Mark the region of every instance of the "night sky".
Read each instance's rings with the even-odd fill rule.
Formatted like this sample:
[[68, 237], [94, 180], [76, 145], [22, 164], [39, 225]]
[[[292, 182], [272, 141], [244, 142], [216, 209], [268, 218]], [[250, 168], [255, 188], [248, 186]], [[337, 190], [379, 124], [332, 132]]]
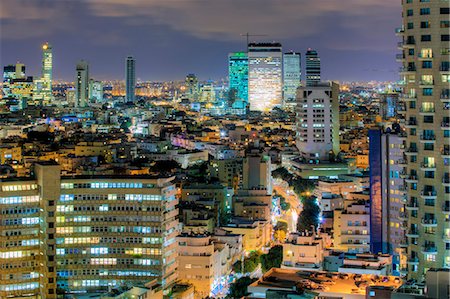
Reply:
[[246, 32], [268, 35], [264, 37], [255, 37], [250, 41], [280, 41], [285, 51], [292, 50], [303, 52], [310, 47], [318, 50], [322, 60], [323, 79], [362, 81], [375, 80], [398, 80], [395, 58], [397, 38], [393, 30], [401, 25], [401, 0], [0, 0], [0, 31], [1, 65], [12, 64], [18, 61], [26, 64], [28, 75], [40, 75], [41, 52], [39, 47], [45, 40], [53, 45], [54, 65], [54, 79], [73, 81], [75, 74], [75, 63], [82, 58], [89, 62], [91, 77], [101, 80], [124, 78], [124, 64], [126, 55], [135, 55], [137, 76], [141, 80], [180, 80], [188, 73], [196, 73], [201, 80], [224, 78], [227, 74], [227, 53], [245, 49], [245, 38], [239, 35]]

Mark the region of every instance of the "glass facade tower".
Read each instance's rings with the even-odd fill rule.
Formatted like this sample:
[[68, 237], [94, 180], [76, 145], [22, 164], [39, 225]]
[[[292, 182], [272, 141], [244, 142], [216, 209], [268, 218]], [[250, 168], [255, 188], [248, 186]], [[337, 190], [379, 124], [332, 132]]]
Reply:
[[320, 58], [316, 50], [308, 49], [305, 56], [306, 56], [306, 85], [309, 86], [313, 86], [321, 82], [321, 69]]
[[301, 57], [300, 53], [288, 52], [283, 55], [283, 108], [290, 108], [295, 106], [296, 100], [296, 95], [297, 89], [301, 83]]
[[235, 52], [229, 54], [228, 58], [228, 62], [229, 88], [230, 92], [234, 93], [236, 100], [244, 102], [248, 102], [248, 58], [247, 53], [243, 52]]
[[134, 102], [135, 100], [135, 91], [136, 83], [135, 64], [135, 60], [132, 56], [128, 56], [126, 60], [126, 102]]
[[249, 66], [248, 85], [249, 93], [248, 97], [251, 110], [264, 111], [269, 111], [276, 107], [281, 105], [282, 99], [282, 47], [280, 43], [250, 43], [248, 47], [248, 56]]

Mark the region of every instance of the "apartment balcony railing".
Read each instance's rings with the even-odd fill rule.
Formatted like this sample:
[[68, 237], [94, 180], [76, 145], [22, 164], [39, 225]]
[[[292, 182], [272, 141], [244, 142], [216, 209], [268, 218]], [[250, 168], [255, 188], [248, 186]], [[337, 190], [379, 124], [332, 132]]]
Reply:
[[419, 236], [418, 230], [410, 230], [408, 231], [407, 231], [406, 235], [409, 237], [415, 238]]
[[441, 122], [441, 127], [444, 128], [449, 128], [450, 126], [450, 122], [443, 122], [445, 121]]
[[418, 179], [417, 175], [409, 175], [405, 177], [405, 181], [408, 183], [414, 183], [418, 181]]
[[437, 219], [431, 218], [422, 218], [421, 223], [422, 225], [427, 226], [436, 226], [437, 224]]
[[435, 253], [436, 255], [437, 251], [437, 247], [436, 246], [432, 246], [426, 245], [422, 247], [422, 252], [425, 253], [430, 254]]
[[410, 257], [412, 258], [408, 258], [407, 263], [410, 264], [418, 264], [419, 262], [419, 261], [418, 257]]
[[398, 27], [400, 28], [395, 28], [395, 32], [396, 34], [400, 34], [400, 35], [404, 33], [405, 31], [406, 30], [402, 27]]
[[421, 113], [428, 113], [432, 114], [430, 113], [435, 113], [435, 108], [429, 108], [423, 109], [425, 108], [420, 108], [419, 111]]
[[437, 196], [437, 192], [432, 190], [433, 191], [423, 190], [422, 190], [420, 194], [421, 194], [422, 197], [435, 197]]
[[441, 155], [446, 156], [450, 155], [450, 149], [443, 148], [445, 149], [441, 149]]
[[435, 169], [436, 167], [436, 165], [435, 164], [427, 163], [422, 162], [421, 164], [421, 168], [426, 169]]
[[422, 53], [419, 53], [418, 56], [419, 59], [424, 59], [428, 60], [433, 58], [433, 57], [432, 53], [429, 53], [422, 55]]
[[450, 71], [450, 67], [448, 66], [440, 66], [440, 71], [443, 72], [449, 72]]
[[434, 135], [420, 135], [420, 140], [429, 141], [434, 141], [436, 140], [436, 136]]
[[424, 86], [432, 86], [434, 85], [434, 81], [419, 81], [419, 85]]
[[445, 213], [450, 213], [450, 206], [446, 205], [443, 205], [442, 207], [442, 211]]
[[406, 124], [408, 126], [416, 126], [417, 124], [417, 120], [411, 119], [407, 121]]
[[414, 66], [408, 66], [404, 67], [400, 67], [399, 70], [400, 73], [409, 72], [414, 72], [418, 69]]
[[416, 201], [411, 201], [407, 203], [405, 207], [408, 210], [418, 210], [419, 206], [418, 202]]
[[401, 60], [405, 59], [405, 55], [403, 54], [396, 54], [396, 60]]

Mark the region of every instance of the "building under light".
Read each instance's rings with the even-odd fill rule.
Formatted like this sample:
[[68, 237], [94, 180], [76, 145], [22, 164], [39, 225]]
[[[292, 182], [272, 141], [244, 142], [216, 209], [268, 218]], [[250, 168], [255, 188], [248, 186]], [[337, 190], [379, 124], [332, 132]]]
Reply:
[[320, 58], [317, 51], [316, 50], [308, 49], [305, 56], [306, 58], [306, 86], [313, 86], [321, 82], [321, 65]]
[[283, 108], [288, 109], [293, 109], [296, 104], [296, 95], [297, 89], [301, 83], [301, 57], [300, 53], [292, 52], [288, 52], [283, 54]]
[[2, 278], [0, 298], [22, 298], [26, 296], [45, 299], [56, 298], [56, 288], [68, 292], [87, 292], [104, 291], [113, 286], [143, 284], [156, 278], [165, 289], [176, 280], [176, 237], [179, 233], [178, 214], [176, 192], [172, 177], [135, 176], [131, 177], [118, 176], [60, 177], [60, 166], [55, 163], [48, 162], [35, 164], [35, 178], [23, 178], [19, 180], [1, 180], [0, 185], [0, 210], [1, 214], [0, 257], [0, 274]]
[[229, 90], [232, 97], [234, 97], [235, 101], [240, 101], [244, 103], [248, 103], [248, 56], [246, 52], [235, 52], [229, 54], [228, 59]]
[[270, 111], [275, 107], [279, 107], [282, 102], [282, 45], [279, 43], [250, 43], [248, 46], [248, 61], [249, 65], [248, 82], [248, 98], [251, 110], [264, 111]]
[[49, 105], [53, 97], [52, 94], [52, 47], [49, 43], [45, 43], [42, 47], [42, 55], [43, 53], [42, 62], [42, 74], [41, 78], [35, 80], [35, 83], [33, 95], [33, 101], [41, 103], [45, 105]]

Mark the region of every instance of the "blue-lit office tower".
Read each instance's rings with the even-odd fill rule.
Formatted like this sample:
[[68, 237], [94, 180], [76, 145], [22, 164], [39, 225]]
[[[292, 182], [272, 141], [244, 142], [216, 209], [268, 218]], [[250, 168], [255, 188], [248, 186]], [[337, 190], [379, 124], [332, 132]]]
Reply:
[[134, 102], [135, 98], [136, 77], [135, 72], [135, 60], [132, 56], [128, 56], [126, 59], [126, 102]]
[[288, 109], [292, 109], [296, 104], [296, 95], [297, 89], [301, 83], [301, 57], [300, 53], [288, 52], [283, 54], [283, 108]]
[[246, 52], [234, 52], [229, 54], [228, 59], [229, 90], [230, 94], [234, 94], [235, 102], [239, 102], [245, 105], [248, 101], [248, 56]]
[[306, 86], [313, 86], [318, 84], [321, 80], [321, 71], [320, 58], [316, 50], [308, 49], [305, 56], [306, 58]]
[[380, 128], [373, 128], [369, 130], [369, 152], [370, 174], [370, 233], [371, 237], [370, 242], [370, 248], [372, 253], [381, 253], [393, 255], [393, 273], [398, 275], [406, 269], [406, 253], [405, 248], [407, 244], [404, 233], [406, 225], [406, 216], [404, 202], [405, 188], [402, 177], [401, 179], [403, 166], [406, 162], [404, 155], [404, 147], [403, 143], [406, 136], [399, 132], [399, 125], [397, 128], [384, 131]]

